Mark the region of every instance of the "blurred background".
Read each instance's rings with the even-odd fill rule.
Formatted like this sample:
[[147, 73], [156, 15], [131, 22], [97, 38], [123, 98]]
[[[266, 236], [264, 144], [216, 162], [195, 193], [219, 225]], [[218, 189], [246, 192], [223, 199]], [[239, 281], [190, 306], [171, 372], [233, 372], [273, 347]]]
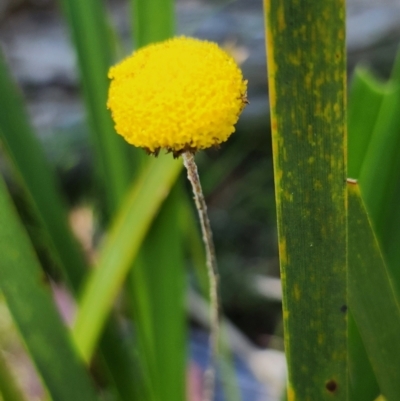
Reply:
[[[248, 96], [250, 103], [243, 113], [232, 138], [218, 150], [205, 151], [197, 155], [201, 178], [206, 195], [214, 234], [221, 277], [221, 296], [224, 313], [254, 350], [276, 350], [279, 361], [272, 359], [272, 371], [280, 365], [278, 375], [265, 378], [265, 383], [281, 388], [284, 372], [279, 273], [270, 136], [263, 12], [261, 0], [176, 0], [177, 34], [193, 36], [217, 42], [232, 54], [241, 66], [244, 76], [249, 82]], [[0, 45], [9, 67], [23, 94], [32, 123], [49, 161], [56, 171], [70, 208], [70, 221], [89, 258], [95, 258], [97, 241], [102, 233], [101, 219], [96, 208], [96, 194], [93, 181], [93, 156], [81, 93], [76, 57], [66, 24], [58, 5], [55, 0], [0, 0]], [[368, 66], [382, 79], [388, 78], [400, 40], [400, 0], [347, 0], [347, 39], [349, 86], [354, 67], [359, 63]], [[40, 386], [32, 377], [27, 358], [16, 350], [14, 330], [6, 308], [0, 303], [0, 340], [14, 356], [14, 362], [20, 371], [33, 400], [41, 394]], [[127, 0], [108, 0], [107, 7], [110, 21], [123, 40], [118, 50], [120, 58], [133, 51]], [[18, 188], [13, 186], [12, 175], [4, 155], [0, 153], [0, 168], [18, 200]], [[68, 320], [71, 316], [68, 295], [59, 290], [55, 295]], [[205, 343], [201, 331], [193, 331], [193, 358], [202, 359], [196, 353]], [[193, 328], [202, 327], [201, 313], [194, 306], [189, 313]], [[51, 268], [51, 263], [39, 245], [40, 258]], [[243, 361], [244, 365], [250, 365], [255, 369], [253, 361]]]

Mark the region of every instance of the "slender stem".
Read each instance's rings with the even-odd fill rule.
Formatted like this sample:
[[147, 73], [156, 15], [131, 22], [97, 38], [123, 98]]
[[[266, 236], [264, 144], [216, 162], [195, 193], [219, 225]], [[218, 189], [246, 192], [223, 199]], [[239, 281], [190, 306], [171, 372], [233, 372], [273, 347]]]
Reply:
[[207, 208], [204, 197], [193, 153], [186, 151], [182, 155], [184, 165], [187, 170], [188, 178], [191, 183], [195, 202], [198, 211], [201, 227], [203, 240], [206, 251], [206, 262], [209, 281], [210, 307], [210, 338], [211, 360], [205, 374], [205, 383], [203, 401], [212, 401], [214, 397], [214, 392], [216, 377], [216, 365], [218, 353], [219, 327], [219, 313], [218, 290], [218, 285], [219, 279], [214, 245], [211, 227], [207, 212]]

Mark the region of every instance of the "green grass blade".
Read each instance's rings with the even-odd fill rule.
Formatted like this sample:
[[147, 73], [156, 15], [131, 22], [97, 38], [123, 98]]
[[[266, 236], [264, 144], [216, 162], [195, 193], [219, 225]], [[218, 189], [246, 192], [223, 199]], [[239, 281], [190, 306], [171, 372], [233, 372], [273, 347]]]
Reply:
[[[350, 96], [350, 104], [348, 124], [349, 137], [348, 142], [349, 176], [353, 178], [360, 177], [360, 184], [366, 191], [365, 201], [371, 216], [376, 232], [390, 269], [392, 266], [395, 277], [398, 277], [397, 268], [400, 257], [400, 250], [398, 245], [400, 240], [400, 213], [397, 200], [400, 195], [400, 188], [393, 184], [400, 179], [399, 171], [400, 167], [397, 156], [400, 143], [400, 134], [398, 112], [400, 91], [399, 90], [398, 74], [400, 57], [398, 57], [391, 79], [388, 83], [380, 83], [366, 70], [358, 69], [354, 77], [352, 89]], [[370, 364], [365, 361], [367, 357], [363, 343], [361, 339], [353, 338], [354, 331], [349, 331], [349, 357], [352, 368], [350, 373], [351, 383], [352, 399], [361, 401], [374, 399], [377, 394], [377, 385]], [[396, 281], [395, 287], [400, 295], [399, 286]], [[358, 330], [354, 322], [354, 329]]]
[[395, 297], [393, 289], [393, 282], [386, 267], [382, 255], [360, 195], [358, 184], [349, 184], [349, 305], [364, 343], [382, 393], [390, 401], [398, 400], [400, 392], [400, 344], [398, 337], [400, 330], [400, 309]]
[[15, 168], [19, 175], [24, 186], [27, 190], [40, 220], [47, 231], [47, 241], [55, 256], [55, 260], [59, 261], [59, 266], [64, 272], [65, 278], [76, 292], [79, 287], [86, 270], [86, 264], [82, 253], [67, 224], [66, 212], [51, 170], [48, 165], [43, 151], [30, 125], [24, 108], [23, 101], [9, 74], [3, 58], [0, 53], [0, 138], [4, 144], [7, 152], [12, 160]]
[[112, 40], [102, 1], [94, 0], [60, 0], [63, 5], [77, 53], [89, 121], [91, 126], [92, 138], [96, 154], [96, 167], [99, 180], [102, 186], [102, 194], [106, 199], [107, 210], [109, 214], [116, 211], [127, 189], [131, 174], [126, 152], [132, 150], [121, 137], [115, 134], [114, 127], [110, 114], [106, 109], [107, 96], [109, 83], [107, 77], [109, 66], [113, 61]]
[[[23, 106], [23, 102], [14, 85], [2, 59], [0, 60], [0, 107], [3, 112], [0, 115], [0, 137], [4, 143], [17, 171], [29, 193], [34, 205], [39, 219], [43, 224], [47, 242], [52, 250], [59, 267], [63, 270], [64, 277], [75, 294], [79, 292], [81, 283], [87, 270], [86, 262], [80, 249], [68, 226], [64, 206], [51, 171], [45, 160], [45, 156], [30, 126]], [[102, 338], [102, 343], [114, 344], [112, 349], [103, 348], [107, 361], [116, 381], [123, 390], [123, 394], [131, 394], [132, 381], [124, 378], [129, 374], [129, 362], [122, 363], [121, 357], [116, 358], [117, 355], [126, 356], [126, 353], [118, 349], [121, 341], [114, 341], [118, 336], [116, 324], [109, 323], [107, 330], [107, 338]]]
[[348, 176], [354, 179], [359, 178], [360, 172], [369, 143], [371, 137], [373, 132], [380, 108], [387, 86], [377, 81], [368, 70], [361, 68], [356, 68], [352, 80], [349, 98], [348, 121]]
[[[95, 164], [98, 184], [100, 191], [99, 198], [105, 199], [100, 203], [109, 219], [117, 210], [125, 194], [128, 189], [133, 167], [139, 171], [142, 166], [142, 156], [141, 151], [130, 146], [119, 136], [115, 133], [114, 126], [109, 112], [106, 108], [109, 82], [107, 76], [109, 67], [115, 60], [114, 51], [117, 40], [108, 23], [104, 7], [104, 2], [95, 0], [60, 0], [64, 8], [77, 54], [82, 84], [95, 152]], [[118, 340], [119, 336], [116, 319], [111, 319], [107, 324], [104, 335], [101, 341], [101, 352], [105, 359], [110, 374], [121, 396], [127, 398], [132, 398], [135, 389], [131, 379], [132, 375], [132, 364], [128, 353], [123, 348], [123, 343]]]
[[67, 328], [63, 324], [53, 301], [49, 287], [24, 230], [16, 215], [2, 180], [0, 178], [0, 252], [1, 256], [0, 267], [0, 285], [11, 313], [16, 323], [39, 372], [53, 399], [59, 401], [85, 401], [98, 400], [88, 375], [80, 361], [72, 345]]
[[202, 158], [199, 164], [199, 168], [201, 169], [203, 165], [211, 166], [207, 169], [202, 170], [202, 182], [203, 190], [206, 196], [212, 192], [219, 185], [229, 178], [229, 174], [233, 173], [248, 156], [250, 151], [254, 148], [254, 143], [245, 135], [243, 135], [238, 138], [235, 138], [235, 143], [231, 144], [217, 158], [211, 162], [207, 156], [207, 154], [201, 154]]
[[100, 256], [98, 265], [89, 278], [81, 299], [80, 306], [73, 331], [74, 336], [77, 346], [86, 361], [90, 359], [105, 320], [123, 282], [148, 230], [152, 220], [156, 214], [162, 202], [168, 194], [182, 167], [181, 160], [174, 160], [168, 155], [152, 160], [147, 169], [143, 171], [131, 190], [125, 203], [114, 223]]
[[400, 84], [400, 47], [399, 47], [395, 61], [392, 69], [390, 78], [391, 80], [392, 81], [398, 84]]
[[185, 377], [186, 365], [185, 295], [186, 273], [184, 267], [181, 233], [179, 222], [181, 191], [179, 187], [175, 187], [161, 209], [160, 213], [154, 222], [142, 246], [140, 262], [132, 271], [130, 278], [133, 309], [138, 337], [140, 360], [145, 368], [144, 375], [148, 378], [151, 395], [155, 400], [176, 401], [182, 401], [186, 399]]
[[[177, 187], [168, 198], [142, 245], [129, 279], [130, 286], [129, 297], [134, 315], [139, 347], [139, 359], [147, 381], [146, 399], [162, 400], [183, 400], [185, 396], [185, 372], [186, 356], [184, 344], [185, 336], [183, 301], [185, 275], [183, 267], [182, 245], [178, 225], [177, 207], [181, 194]], [[174, 0], [132, 0], [131, 5], [134, 43], [137, 48], [172, 37], [174, 33]]]
[[295, 2], [288, 0], [265, 0], [269, 84], [280, 259], [283, 294], [285, 345], [288, 363], [288, 400], [347, 400], [347, 340], [346, 315], [343, 311], [347, 303], [346, 286], [346, 244], [346, 220], [345, 95], [346, 70], [345, 65], [345, 10], [344, 1], [328, 0], [321, 2], [306, 0]]
[[380, 394], [380, 390], [362, 339], [357, 326], [352, 315], [351, 311], [348, 312], [348, 329], [349, 337], [348, 341], [349, 365], [349, 400], [354, 401], [373, 401]]
[[[349, 99], [348, 122], [348, 176], [354, 178], [359, 178], [364, 160], [376, 123], [381, 105], [390, 85], [378, 81], [373, 77], [369, 71], [363, 68], [357, 68], [353, 76]], [[375, 399], [379, 393], [379, 388], [356, 323], [350, 312], [349, 317], [349, 342], [348, 346], [349, 350], [349, 368], [350, 380], [349, 384], [350, 398], [353, 401], [371, 401]]]
[[137, 389], [137, 381], [133, 379], [136, 373], [135, 358], [131, 345], [134, 341], [128, 337], [120, 327], [118, 316], [112, 314], [111, 318], [109, 318], [105, 325], [103, 334], [100, 340], [100, 354], [104, 362], [103, 367], [108, 375], [109, 384], [115, 384], [114, 392], [118, 393], [119, 397], [118, 400], [123, 400], [127, 399], [131, 401], [135, 400]]
[[400, 295], [400, 271], [398, 267], [400, 260], [400, 225], [400, 210], [398, 206], [398, 201], [400, 194], [400, 188], [397, 184], [400, 179], [400, 160], [399, 156], [400, 142], [400, 84], [394, 84], [389, 86], [382, 101], [379, 113], [361, 171], [359, 181], [365, 203], [372, 222], [386, 262], [393, 275], [396, 291]]
[[131, 6], [133, 29], [133, 36], [136, 48], [139, 48], [153, 42], [161, 41], [173, 36], [175, 32], [175, 21], [174, 0], [130, 0]]
[[7, 401], [26, 401], [26, 399], [16, 382], [14, 377], [7, 364], [1, 352], [0, 353], [0, 399]]
[[204, 246], [198, 224], [199, 224], [191, 203], [192, 199], [188, 195], [182, 196], [181, 203], [180, 221], [182, 231], [183, 231], [186, 242], [186, 247], [188, 250], [190, 255], [190, 259], [197, 284], [203, 296], [208, 299], [209, 295], [209, 283], [206, 268], [206, 258]]

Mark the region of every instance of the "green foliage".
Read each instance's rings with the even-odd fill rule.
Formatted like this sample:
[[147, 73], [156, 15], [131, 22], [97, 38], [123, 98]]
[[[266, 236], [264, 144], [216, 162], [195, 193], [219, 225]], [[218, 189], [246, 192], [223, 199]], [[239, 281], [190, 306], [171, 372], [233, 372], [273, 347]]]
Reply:
[[385, 260], [394, 280], [393, 284], [398, 297], [400, 296], [400, 273], [398, 268], [400, 259], [400, 210], [399, 206], [400, 188], [398, 184], [400, 180], [400, 160], [399, 156], [400, 140], [400, 52], [393, 70], [391, 78], [386, 85], [385, 90], [373, 128], [372, 134], [366, 150], [359, 176], [360, 188], [383, 254]]
[[1, 178], [0, 183], [0, 252], [1, 256], [0, 275], [0, 287], [4, 295], [10, 310], [35, 364], [47, 387], [53, 399], [63, 401], [73, 400], [90, 401], [98, 400], [92, 383], [79, 358], [53, 301], [49, 285], [36, 258], [35, 253], [12, 205], [4, 183]]
[[[132, 360], [133, 349], [124, 351], [123, 347], [132, 346], [131, 342], [122, 339], [118, 322], [112, 317], [103, 329], [112, 305], [122, 286], [126, 275], [151, 223], [157, 211], [179, 173], [182, 164], [166, 157], [148, 161], [147, 167], [132, 185], [134, 194], [128, 195], [128, 202], [133, 203], [134, 211], [133, 215], [122, 208], [122, 222], [126, 223], [119, 233], [110, 234], [110, 239], [119, 242], [119, 247], [107, 251], [107, 244], [94, 278], [87, 279], [89, 289], [95, 282], [101, 282], [88, 297], [86, 288], [83, 292], [83, 304], [79, 311], [75, 328], [78, 350], [82, 349], [82, 338], [79, 333], [81, 318], [89, 310], [90, 322], [95, 321], [83, 338], [90, 338], [86, 360], [90, 359], [100, 335], [104, 332], [100, 347], [100, 361], [111, 387], [116, 386], [114, 396], [120, 399], [133, 399], [136, 393], [134, 379], [138, 375]], [[130, 176], [137, 175], [143, 164], [141, 154], [129, 147], [114, 132], [109, 114], [105, 107], [107, 92], [107, 70], [113, 59], [109, 28], [100, 2], [81, 2], [65, 0], [63, 4], [77, 51], [83, 87], [91, 125], [96, 156], [96, 177], [103, 187], [100, 198], [102, 207], [108, 217], [115, 213], [129, 185]], [[1, 62], [0, 84], [2, 89], [0, 101], [5, 112], [1, 114], [0, 129], [6, 149], [13, 160], [15, 169], [20, 175], [39, 217], [43, 219], [44, 231], [60, 265], [74, 293], [78, 292], [81, 283], [86, 273], [86, 263], [67, 226], [61, 198], [54, 182], [51, 171], [27, 121], [20, 97], [12, 86], [5, 65]], [[175, 383], [175, 390], [184, 391], [184, 363], [186, 359], [184, 348], [180, 346], [179, 351], [175, 357], [175, 372], [179, 371], [179, 379], [174, 373], [168, 385]], [[178, 344], [182, 343], [184, 315], [182, 311], [170, 325], [178, 334], [170, 339]], [[171, 30], [165, 31], [164, 27], [159, 27], [159, 35], [171, 35]], [[58, 391], [64, 391], [69, 400], [74, 397], [62, 386]], [[69, 331], [63, 327], [64, 333], [56, 333], [62, 339]], [[108, 262], [112, 271], [110, 280], [110, 269], [100, 267]], [[159, 333], [159, 327], [154, 325], [152, 334]], [[45, 380], [46, 387], [53, 387], [53, 382]], [[173, 326], [180, 315], [181, 326]], [[104, 307], [98, 308], [97, 300], [102, 300]], [[180, 275], [182, 281], [185, 275], [181, 268]], [[116, 266], [115, 254], [121, 263]], [[160, 269], [165, 268], [164, 263], [159, 263]], [[78, 368], [71, 374], [79, 374]], [[121, 232], [124, 238], [119, 241]], [[183, 285], [179, 292], [184, 293]], [[96, 301], [90, 303], [92, 296]], [[51, 371], [51, 363], [47, 368]], [[152, 293], [150, 286], [147, 290]], [[180, 339], [177, 343], [176, 336]]]
[[[64, 325], [57, 310], [48, 280], [33, 248], [39, 238], [28, 237], [5, 186], [0, 179], [0, 288], [22, 339], [51, 400], [184, 401], [186, 393], [187, 332], [185, 318], [186, 277], [184, 251], [188, 249], [201, 291], [208, 292], [201, 238], [188, 195], [183, 192], [178, 179], [183, 164], [169, 155], [152, 159], [125, 144], [115, 132], [106, 106], [108, 68], [114, 61], [119, 39], [109, 24], [101, 0], [61, 0], [76, 51], [95, 157], [96, 191], [104, 235], [95, 268], [91, 270], [67, 223], [67, 210], [54, 175], [30, 125], [21, 97], [0, 54], [0, 140], [39, 227], [58, 274], [77, 301], [77, 315], [72, 330]], [[344, 6], [343, 1], [266, 1], [270, 86], [278, 225], [284, 301], [285, 339], [289, 370], [288, 401], [327, 400], [375, 401], [380, 392], [387, 401], [397, 401], [399, 392], [400, 350], [397, 337], [400, 330], [400, 209], [397, 202], [400, 197], [400, 56], [388, 82], [379, 82], [366, 68], [356, 68], [351, 87], [348, 112], [348, 176], [359, 181], [350, 185], [346, 210]], [[136, 48], [174, 35], [174, 2], [170, 0], [131, 0], [133, 37]], [[247, 159], [253, 144], [243, 135], [218, 159], [203, 154], [201, 161], [214, 164], [204, 175], [204, 189], [210, 193]], [[24, 397], [0, 354], [0, 392], [5, 400], [23, 401]], [[222, 346], [221, 374], [234, 377], [229, 350]], [[225, 389], [229, 399], [240, 399], [236, 386], [228, 384]], [[122, 330], [121, 317], [133, 322], [135, 330]], [[348, 303], [346, 299], [346, 250], [348, 246]], [[346, 304], [348, 308], [348, 349], [346, 343]]]
[[163, 40], [173, 36], [175, 32], [175, 19], [174, 0], [153, 0], [149, 1], [143, 0], [130, 0], [132, 14], [133, 36], [134, 41], [137, 48], [147, 45], [147, 44]]
[[102, 191], [102, 196], [106, 197], [105, 209], [108, 216], [115, 212], [120, 204], [125, 193], [132, 173], [128, 162], [128, 145], [115, 133], [110, 115], [105, 108], [108, 90], [108, 82], [107, 78], [108, 70], [114, 59], [111, 34], [104, 9], [103, 2], [95, 0], [82, 1], [78, 0], [60, 0], [66, 16], [77, 55], [85, 100], [91, 129], [92, 141], [95, 151], [95, 164], [98, 183]]
[[86, 269], [86, 264], [82, 253], [67, 226], [66, 211], [50, 167], [47, 165], [44, 153], [29, 123], [21, 97], [16, 88], [7, 69], [1, 53], [0, 54], [0, 110], [0, 138], [5, 147], [8, 155], [12, 160], [14, 169], [29, 197], [30, 202], [45, 230], [46, 241], [58, 264], [58, 268], [62, 270], [64, 277], [74, 291], [78, 291]]
[[186, 397], [185, 384], [186, 354], [185, 305], [185, 280], [182, 243], [182, 235], [179, 224], [179, 202], [181, 194], [177, 187], [168, 197], [155, 221], [152, 229], [149, 233], [143, 245], [141, 253], [130, 275], [131, 296], [133, 315], [138, 325], [139, 356], [144, 368], [143, 374], [148, 382], [144, 398], [151, 400], [169, 400], [184, 401]]
[[272, 0], [265, 2], [267, 34], [268, 67], [275, 182], [281, 275], [283, 291], [283, 313], [285, 333], [285, 347], [288, 365], [288, 400], [347, 400], [347, 346], [345, 306], [347, 302], [346, 235], [346, 189], [344, 179], [346, 172], [345, 143], [345, 37], [344, 2], [332, 0], [322, 2], [308, 1], [297, 2]]
[[[362, 200], [368, 213], [368, 220], [362, 205], [356, 205], [362, 201], [349, 199], [349, 207], [353, 208], [353, 215], [349, 214], [349, 306], [355, 321], [351, 320], [349, 345], [351, 393], [354, 400], [374, 400], [377, 394], [376, 384], [378, 381], [381, 392], [389, 399], [396, 399], [396, 381], [389, 380], [389, 371], [398, 376], [400, 370], [395, 327], [398, 323], [399, 285], [398, 267], [400, 260], [398, 249], [400, 230], [399, 224], [398, 189], [399, 176], [398, 155], [400, 143], [399, 112], [399, 64], [398, 59], [394, 67], [391, 79], [385, 83], [379, 82], [372, 74], [361, 68], [357, 69], [354, 75], [350, 93], [348, 154], [351, 177], [358, 179]], [[351, 187], [350, 195], [358, 199], [354, 192], [359, 190]]]
[[167, 156], [152, 159], [148, 166], [134, 183], [121, 210], [116, 217], [100, 256], [97, 268], [90, 274], [83, 292], [78, 313], [73, 330], [73, 334], [77, 346], [85, 360], [90, 361], [103, 325], [115, 299], [125, 279], [131, 265], [158, 210], [182, 168], [181, 162]]
[[10, 401], [24, 401], [25, 398], [18, 386], [12, 373], [7, 363], [4, 359], [2, 354], [0, 352], [0, 393], [3, 397], [3, 399]]
[[352, 314], [359, 330], [382, 393], [389, 400], [396, 400], [400, 392], [400, 383], [397, 379], [400, 371], [400, 344], [396, 339], [400, 330], [400, 308], [393, 290], [393, 282], [382, 256], [378, 243], [374, 234], [359, 192], [358, 186], [350, 182], [349, 188], [349, 303]]

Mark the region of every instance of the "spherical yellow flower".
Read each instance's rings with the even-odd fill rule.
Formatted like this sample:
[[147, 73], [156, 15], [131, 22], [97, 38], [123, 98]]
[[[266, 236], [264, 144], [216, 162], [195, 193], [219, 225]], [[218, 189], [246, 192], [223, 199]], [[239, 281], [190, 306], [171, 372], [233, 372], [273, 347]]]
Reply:
[[161, 147], [178, 154], [186, 150], [194, 151], [223, 143], [235, 130], [234, 126], [247, 101], [246, 96], [247, 81], [243, 80], [242, 74], [232, 57], [213, 43], [185, 37], [180, 37], [147, 46], [137, 51], [117, 65], [110, 69], [109, 74], [111, 81], [107, 106], [111, 110], [117, 132], [133, 145], [147, 149], [150, 153], [157, 153]]

